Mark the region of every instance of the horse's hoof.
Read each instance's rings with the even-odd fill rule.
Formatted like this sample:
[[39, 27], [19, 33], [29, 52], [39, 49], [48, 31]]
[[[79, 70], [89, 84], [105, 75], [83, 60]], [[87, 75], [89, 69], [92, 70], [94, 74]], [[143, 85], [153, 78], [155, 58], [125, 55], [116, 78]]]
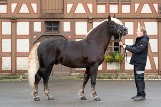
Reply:
[[34, 97], [34, 101], [40, 101], [40, 98], [38, 97]]
[[84, 96], [80, 97], [80, 100], [86, 100], [88, 99]]
[[48, 100], [54, 100], [54, 98], [52, 97], [48, 97]]
[[102, 100], [98, 97], [96, 97], [95, 96], [94, 101], [100, 101]]

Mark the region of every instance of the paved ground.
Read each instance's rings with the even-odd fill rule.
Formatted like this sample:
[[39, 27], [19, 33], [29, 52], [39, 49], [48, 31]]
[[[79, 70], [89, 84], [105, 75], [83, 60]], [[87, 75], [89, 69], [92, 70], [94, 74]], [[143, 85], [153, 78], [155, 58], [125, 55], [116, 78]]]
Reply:
[[42, 101], [36, 102], [32, 100], [31, 91], [28, 85], [27, 81], [17, 82], [0, 82], [0, 107], [161, 107], [161, 81], [146, 81], [146, 86], [147, 100], [137, 102], [130, 99], [131, 97], [132, 96], [136, 94], [136, 90], [134, 85], [134, 81], [101, 81], [97, 81], [96, 89], [98, 94], [101, 99], [101, 101], [97, 102], [93, 101], [93, 100], [90, 96], [90, 83], [87, 84], [85, 92], [87, 99], [86, 101], [81, 101], [78, 96], [77, 93], [82, 83], [82, 80], [61, 79], [55, 79], [51, 78], [49, 82], [49, 86], [52, 93], [55, 99], [56, 100], [50, 101], [48, 101], [46, 97], [43, 94], [42, 89], [43, 91], [42, 83], [40, 83], [39, 91], [39, 95]]

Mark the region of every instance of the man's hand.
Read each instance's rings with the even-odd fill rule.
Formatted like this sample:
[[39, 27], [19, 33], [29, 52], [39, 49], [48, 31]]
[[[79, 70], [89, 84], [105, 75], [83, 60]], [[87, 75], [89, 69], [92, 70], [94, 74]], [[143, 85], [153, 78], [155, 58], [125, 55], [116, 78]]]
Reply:
[[127, 46], [125, 45], [120, 41], [119, 44], [121, 46], [124, 48]]

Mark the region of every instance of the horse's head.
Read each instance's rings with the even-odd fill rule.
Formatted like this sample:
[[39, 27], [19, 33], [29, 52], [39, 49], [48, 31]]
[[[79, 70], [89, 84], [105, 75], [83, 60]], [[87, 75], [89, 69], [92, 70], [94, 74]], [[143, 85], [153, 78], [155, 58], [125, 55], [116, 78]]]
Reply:
[[108, 17], [108, 22], [107, 20], [109, 27], [110, 25], [109, 29], [109, 33], [115, 36], [121, 36], [119, 37], [124, 36], [127, 34], [128, 34], [128, 29], [124, 26], [123, 25], [121, 21], [115, 18], [111, 18], [110, 14]]

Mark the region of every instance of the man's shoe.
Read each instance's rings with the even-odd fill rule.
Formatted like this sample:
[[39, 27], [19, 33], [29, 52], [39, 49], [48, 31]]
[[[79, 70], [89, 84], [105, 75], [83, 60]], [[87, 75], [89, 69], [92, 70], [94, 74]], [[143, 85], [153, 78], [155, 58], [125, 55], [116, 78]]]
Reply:
[[134, 96], [130, 98], [133, 99], [137, 97], [138, 95]]
[[134, 98], [134, 101], [141, 101], [146, 99], [146, 98], [142, 96], [138, 96]]

